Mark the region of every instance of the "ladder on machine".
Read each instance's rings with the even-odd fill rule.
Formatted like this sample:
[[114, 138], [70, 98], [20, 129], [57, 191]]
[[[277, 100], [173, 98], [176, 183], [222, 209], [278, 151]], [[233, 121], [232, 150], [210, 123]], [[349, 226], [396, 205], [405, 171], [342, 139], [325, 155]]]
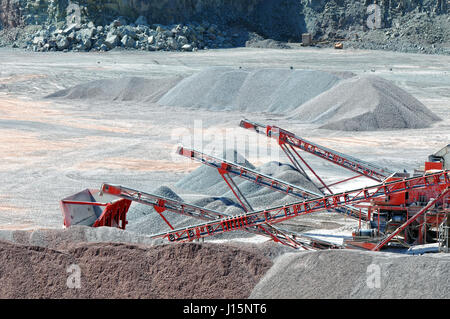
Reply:
[[442, 252], [448, 253], [450, 252], [449, 245], [449, 231], [450, 227], [449, 223], [450, 221], [449, 217], [450, 209], [450, 196], [446, 196], [448, 197], [444, 199], [443, 207], [445, 215], [446, 213], [446, 217], [444, 220], [440, 225], [438, 231], [438, 235], [439, 251]]

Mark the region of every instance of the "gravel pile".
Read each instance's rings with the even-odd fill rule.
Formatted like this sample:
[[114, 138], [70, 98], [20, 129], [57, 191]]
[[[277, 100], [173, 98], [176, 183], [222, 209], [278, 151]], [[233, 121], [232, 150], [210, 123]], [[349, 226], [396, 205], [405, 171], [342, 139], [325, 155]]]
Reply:
[[[260, 253], [225, 245], [213, 244], [185, 244], [152, 246], [119, 244], [74, 244], [63, 250], [53, 250], [39, 247], [0, 242], [0, 298], [112, 298], [159, 298], [247, 298], [256, 284], [272, 264], [271, 260]], [[68, 288], [67, 283], [69, 275], [68, 269], [73, 263], [80, 268], [80, 288]]]
[[87, 99], [115, 101], [133, 101], [148, 102], [152, 103], [156, 101], [181, 80], [181, 77], [149, 78], [131, 77], [129, 78], [107, 79], [98, 80], [85, 83], [61, 90], [47, 96], [46, 98], [81, 99]]
[[[130, 232], [143, 236], [156, 234], [168, 231], [170, 231], [170, 227], [156, 211], [152, 207], [134, 202], [130, 207], [127, 217], [129, 222], [126, 229]], [[226, 197], [205, 196], [204, 198], [197, 200], [191, 201], [190, 204], [224, 213], [233, 215], [244, 212], [236, 201]], [[202, 220], [197, 219], [171, 212], [165, 210], [162, 214], [175, 229], [194, 225], [202, 222]], [[185, 201], [168, 187], [162, 186], [150, 193], [179, 201]], [[255, 235], [242, 231], [236, 231], [215, 236], [214, 240], [220, 239], [247, 238]]]
[[[233, 194], [216, 169], [208, 166], [201, 166], [175, 184], [176, 187], [186, 191], [212, 196], [208, 198], [203, 199], [193, 202], [197, 205], [229, 213], [239, 213], [238, 204]], [[252, 182], [233, 176], [233, 180], [248, 200], [254, 209], [261, 209], [298, 201], [295, 197], [285, 195], [281, 193], [273, 191], [266, 187], [260, 186]], [[301, 186], [316, 193], [321, 193], [312, 182], [308, 180], [290, 165], [272, 161], [264, 164], [256, 168], [245, 160], [241, 161], [246, 163], [242, 165], [278, 179], [288, 182], [292, 184]]]
[[111, 227], [101, 227], [95, 228], [84, 226], [73, 226], [66, 229], [40, 229], [31, 231], [17, 230], [0, 230], [0, 240], [7, 241], [20, 244], [37, 246], [54, 249], [62, 249], [75, 243], [109, 243], [109, 242], [153, 245], [163, 242], [160, 240], [154, 240], [145, 235], [141, 235]]
[[[275, 260], [274, 265], [252, 291], [250, 298], [258, 299], [263, 298], [290, 299], [305, 298], [309, 299], [326, 298], [366, 298], [375, 299], [384, 298], [388, 299], [395, 298], [450, 298], [450, 256], [444, 254], [419, 256], [408, 256], [396, 254], [342, 250], [331, 250], [328, 251], [289, 253], [281, 256]], [[380, 273], [379, 286], [373, 275]]]
[[[170, 230], [170, 228], [157, 212], [152, 207], [137, 203], [132, 203], [127, 214], [127, 218], [129, 222], [126, 229], [131, 232], [147, 235], [155, 234]], [[191, 225], [202, 221], [196, 220], [187, 216], [182, 215], [170, 212], [163, 212], [163, 216], [167, 219], [174, 228]], [[150, 193], [182, 202], [185, 201], [171, 189], [165, 186], [161, 186]]]
[[290, 45], [284, 42], [278, 41], [271, 39], [266, 39], [256, 33], [252, 32], [249, 33], [249, 38], [245, 43], [245, 47], [258, 48], [280, 49], [290, 49], [291, 47]]
[[255, 112], [265, 112], [282, 113], [293, 110], [314, 97], [330, 89], [342, 79], [338, 76], [327, 72], [307, 70], [277, 69], [257, 69], [253, 70], [237, 69], [226, 67], [218, 67], [207, 69], [182, 80], [162, 97], [157, 103], [168, 106], [180, 106], [190, 108], [205, 108], [211, 110], [235, 110]]
[[292, 117], [307, 122], [320, 124], [322, 128], [334, 130], [357, 131], [363, 131], [384, 129], [423, 128], [428, 127], [441, 119], [428, 109], [419, 101], [409, 94], [389, 81], [376, 76], [359, 76], [344, 80], [329, 90], [310, 100], [295, 111]]

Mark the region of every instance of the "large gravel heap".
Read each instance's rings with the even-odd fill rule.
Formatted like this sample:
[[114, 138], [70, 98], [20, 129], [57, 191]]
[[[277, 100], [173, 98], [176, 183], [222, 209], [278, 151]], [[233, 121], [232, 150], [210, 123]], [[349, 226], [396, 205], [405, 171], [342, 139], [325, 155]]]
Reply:
[[329, 90], [312, 99], [296, 110], [292, 117], [307, 122], [322, 124], [321, 128], [336, 130], [361, 131], [384, 129], [423, 128], [428, 127], [434, 122], [441, 119], [414, 97], [389, 81], [377, 76], [359, 76], [344, 80]]
[[155, 102], [171, 88], [182, 79], [179, 77], [149, 78], [133, 77], [126, 78], [108, 79], [98, 80], [80, 84], [66, 89], [60, 90], [45, 97], [52, 98], [94, 100], [117, 101]]
[[95, 228], [84, 226], [73, 226], [66, 229], [47, 229], [25, 230], [0, 230], [0, 240], [26, 245], [30, 245], [54, 249], [63, 249], [75, 243], [124, 243], [137, 244], [154, 245], [162, 242], [162, 239], [155, 240], [147, 236], [125, 231], [112, 227], [99, 227]]
[[283, 113], [297, 108], [307, 101], [332, 87], [341, 79], [337, 76], [327, 72], [307, 70], [275, 69], [259, 69], [249, 70], [225, 67], [216, 67], [207, 69], [183, 80], [163, 96], [158, 103], [162, 105], [202, 108], [213, 110], [235, 110], [255, 112], [264, 112]]
[[[280, 256], [275, 262], [273, 266], [255, 288], [252, 292], [250, 298], [305, 298], [309, 299], [322, 298], [369, 298], [373, 299], [386, 298], [450, 298], [450, 256], [444, 254], [419, 256], [408, 256], [397, 254], [343, 250], [331, 250], [329, 251], [290, 253]], [[380, 274], [379, 281], [373, 275], [378, 273]]]
[[183, 79], [179, 77], [141, 78], [137, 77], [99, 80], [81, 84], [49, 94], [46, 98], [85, 99], [115, 101], [135, 101], [141, 103], [156, 103], [166, 106], [223, 111], [229, 110], [251, 112], [265, 112], [278, 114], [307, 123], [312, 123], [321, 128], [333, 130], [363, 131], [399, 129], [414, 129], [430, 127], [433, 123], [441, 119], [414, 97], [388, 80], [375, 76], [359, 76], [346, 72], [337, 73], [307, 70], [275, 69], [259, 69], [245, 70], [240, 68], [220, 67], [212, 67]]
[[375, 76], [357, 76], [350, 74], [336, 74], [320, 71], [281, 69], [263, 69], [249, 70], [226, 68], [221, 68], [210, 68], [182, 80], [161, 97], [158, 103], [162, 105], [213, 110], [232, 110], [254, 112], [268, 112], [281, 114], [308, 123], [315, 123], [322, 128], [334, 130], [367, 131], [385, 129], [424, 128], [441, 119], [414, 97], [388, 80]]
[[[74, 244], [61, 251], [0, 241], [0, 298], [156, 298], [247, 298], [255, 285], [272, 264], [271, 260], [261, 253], [225, 245], [211, 244], [185, 244], [150, 246], [113, 243], [105, 244]], [[80, 288], [68, 288], [67, 283], [69, 275], [68, 268], [74, 264], [80, 267]]]

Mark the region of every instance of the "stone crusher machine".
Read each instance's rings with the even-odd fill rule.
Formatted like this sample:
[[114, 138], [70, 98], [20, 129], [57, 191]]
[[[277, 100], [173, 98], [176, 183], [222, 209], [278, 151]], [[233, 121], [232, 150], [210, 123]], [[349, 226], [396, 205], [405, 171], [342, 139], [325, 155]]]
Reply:
[[[205, 154], [195, 150], [179, 147], [176, 153], [217, 169], [218, 173], [224, 180], [242, 207], [244, 214], [230, 216], [223, 213], [118, 185], [102, 184], [100, 191], [86, 190], [61, 201], [65, 227], [80, 224], [94, 227], [103, 226], [126, 228], [126, 213], [132, 201], [152, 206], [170, 228], [167, 232], [153, 235], [154, 238], [165, 238], [172, 242], [190, 241], [226, 232], [238, 230], [250, 232], [268, 237], [275, 241], [294, 248], [312, 249], [353, 248], [376, 250], [386, 247], [408, 247], [421, 244], [439, 242], [441, 250], [448, 250], [448, 216], [450, 208], [450, 195], [449, 146], [431, 156], [423, 169], [415, 171], [413, 176], [403, 173], [395, 173], [389, 170], [321, 146], [306, 140], [276, 126], [267, 126], [244, 120], [239, 125], [275, 139], [294, 167], [309, 180], [318, 186], [320, 193], [280, 180], [232, 162]], [[353, 232], [352, 239], [344, 241], [342, 245], [321, 240], [313, 236], [288, 231], [274, 225], [283, 221], [300, 216], [321, 211], [331, 211], [351, 217], [359, 221], [359, 227]], [[282, 193], [292, 196], [295, 200], [292, 204], [255, 211], [231, 177], [241, 178]], [[355, 176], [329, 184], [325, 182], [300, 153], [309, 153], [355, 173]], [[167, 212], [180, 214], [203, 220], [204, 223], [175, 230], [163, 213]], [[378, 183], [375, 185], [334, 194], [332, 189], [337, 185], [363, 176]], [[312, 176], [306, 173], [307, 168]]]

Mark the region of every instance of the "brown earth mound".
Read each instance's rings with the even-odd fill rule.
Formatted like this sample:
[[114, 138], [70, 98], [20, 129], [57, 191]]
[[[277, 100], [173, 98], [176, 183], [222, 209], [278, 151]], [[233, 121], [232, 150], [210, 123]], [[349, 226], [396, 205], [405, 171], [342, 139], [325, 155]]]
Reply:
[[[211, 298], [247, 298], [253, 288], [273, 263], [261, 254], [226, 245], [193, 243], [155, 246], [135, 245], [112, 243], [79, 243], [60, 251], [40, 247], [16, 244], [0, 241], [0, 298]], [[72, 263], [80, 267], [81, 288], [68, 288], [67, 282], [72, 273], [67, 270]]]

